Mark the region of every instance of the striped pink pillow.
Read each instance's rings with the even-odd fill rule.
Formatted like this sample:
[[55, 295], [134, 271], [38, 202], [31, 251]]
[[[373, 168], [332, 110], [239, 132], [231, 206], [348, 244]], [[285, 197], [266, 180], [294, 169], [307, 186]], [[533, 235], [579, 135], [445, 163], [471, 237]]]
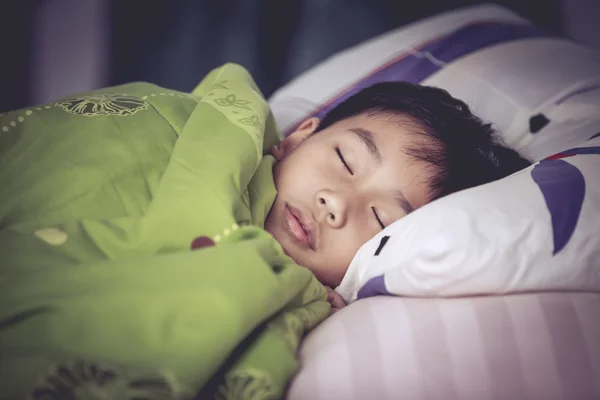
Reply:
[[357, 301], [328, 319], [307, 337], [300, 350], [301, 369], [289, 388], [288, 400], [328, 400], [335, 399], [354, 400], [489, 399], [600, 399], [600, 294], [572, 293], [545, 293], [492, 297], [481, 297], [446, 299], [419, 299], [392, 297], [375, 297]]

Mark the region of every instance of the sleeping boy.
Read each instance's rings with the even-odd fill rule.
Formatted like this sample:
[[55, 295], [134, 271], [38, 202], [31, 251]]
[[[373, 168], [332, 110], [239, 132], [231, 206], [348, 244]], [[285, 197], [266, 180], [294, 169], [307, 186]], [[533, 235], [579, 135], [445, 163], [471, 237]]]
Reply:
[[320, 120], [310, 117], [280, 142], [267, 103], [247, 72], [237, 65], [226, 65], [210, 73], [190, 95], [140, 83], [105, 89], [0, 116], [0, 328], [0, 380], [5, 398], [76, 398], [77, 393], [101, 393], [107, 398], [151, 397], [145, 391], [159, 390], [180, 398], [192, 397], [200, 391], [226, 393], [250, 385], [278, 398], [297, 367], [296, 349], [301, 336], [344, 303], [332, 289], [340, 283], [356, 251], [380, 230], [416, 209], [442, 196], [501, 178], [527, 166], [528, 162], [498, 143], [490, 126], [481, 122], [466, 105], [442, 90], [399, 82], [377, 84], [347, 99]]
[[[388, 225], [427, 203], [451, 193], [500, 179], [528, 166], [529, 162], [499, 143], [491, 127], [472, 114], [465, 103], [452, 97], [444, 90], [401, 82], [379, 83], [362, 90], [334, 108], [320, 122], [316, 117], [305, 120], [294, 132], [273, 148], [272, 153], [277, 160], [273, 171], [277, 195], [264, 227], [282, 246], [285, 252], [299, 264], [309, 268], [324, 285], [333, 288], [339, 284], [359, 247]], [[328, 299], [336, 309], [343, 306], [342, 299], [330, 289]]]

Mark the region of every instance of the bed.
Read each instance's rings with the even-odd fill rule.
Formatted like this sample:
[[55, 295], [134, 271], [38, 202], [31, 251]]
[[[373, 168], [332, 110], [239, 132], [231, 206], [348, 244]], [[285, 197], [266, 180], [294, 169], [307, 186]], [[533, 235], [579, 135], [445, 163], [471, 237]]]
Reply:
[[300, 349], [301, 368], [288, 389], [288, 400], [355, 399], [600, 399], [600, 179], [600, 52], [544, 32], [513, 12], [495, 5], [484, 5], [445, 13], [393, 31], [335, 55], [275, 92], [270, 101], [276, 122], [286, 135], [305, 117], [319, 116], [359, 89], [384, 80], [403, 80], [441, 87], [466, 102], [480, 118], [492, 122], [506, 143], [534, 162], [530, 168], [493, 183], [454, 194], [430, 204], [387, 228], [360, 249], [337, 292], [352, 303], [321, 324], [306, 337]]

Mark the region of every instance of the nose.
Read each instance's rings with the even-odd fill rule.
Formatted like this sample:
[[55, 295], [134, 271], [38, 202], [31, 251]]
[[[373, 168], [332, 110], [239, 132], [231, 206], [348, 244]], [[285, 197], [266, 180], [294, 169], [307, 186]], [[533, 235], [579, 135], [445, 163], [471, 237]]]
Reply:
[[322, 190], [317, 193], [317, 199], [319, 211], [319, 220], [323, 222], [323, 220], [333, 228], [338, 229], [345, 225], [348, 215], [348, 203], [346, 198], [342, 194], [327, 190]]

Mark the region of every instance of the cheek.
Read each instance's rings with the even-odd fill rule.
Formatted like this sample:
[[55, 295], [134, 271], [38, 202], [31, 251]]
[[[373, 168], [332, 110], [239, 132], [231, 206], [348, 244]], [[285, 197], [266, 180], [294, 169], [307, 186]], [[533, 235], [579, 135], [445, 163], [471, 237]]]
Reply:
[[342, 273], [341, 278], [345, 273], [355, 255], [362, 245], [372, 238], [377, 233], [365, 230], [363, 224], [358, 224], [347, 229], [338, 231], [333, 230], [329, 231], [330, 235], [328, 239], [328, 245], [326, 249], [323, 249], [327, 259], [325, 263], [331, 270], [332, 274], [339, 275], [340, 270]]
[[293, 152], [277, 164], [274, 173], [274, 177], [277, 190], [282, 194], [290, 194], [294, 193], [301, 194], [306, 194], [318, 186], [327, 170], [326, 166], [323, 164], [321, 155], [316, 153], [311, 157], [307, 153], [311, 153], [307, 150], [297, 150]]
[[339, 244], [339, 248], [343, 250], [347, 264], [349, 264], [356, 253], [360, 248], [364, 244], [373, 236], [368, 230], [364, 228], [364, 225], [355, 227], [353, 230], [348, 229], [347, 233], [344, 238], [339, 238], [335, 241]]

